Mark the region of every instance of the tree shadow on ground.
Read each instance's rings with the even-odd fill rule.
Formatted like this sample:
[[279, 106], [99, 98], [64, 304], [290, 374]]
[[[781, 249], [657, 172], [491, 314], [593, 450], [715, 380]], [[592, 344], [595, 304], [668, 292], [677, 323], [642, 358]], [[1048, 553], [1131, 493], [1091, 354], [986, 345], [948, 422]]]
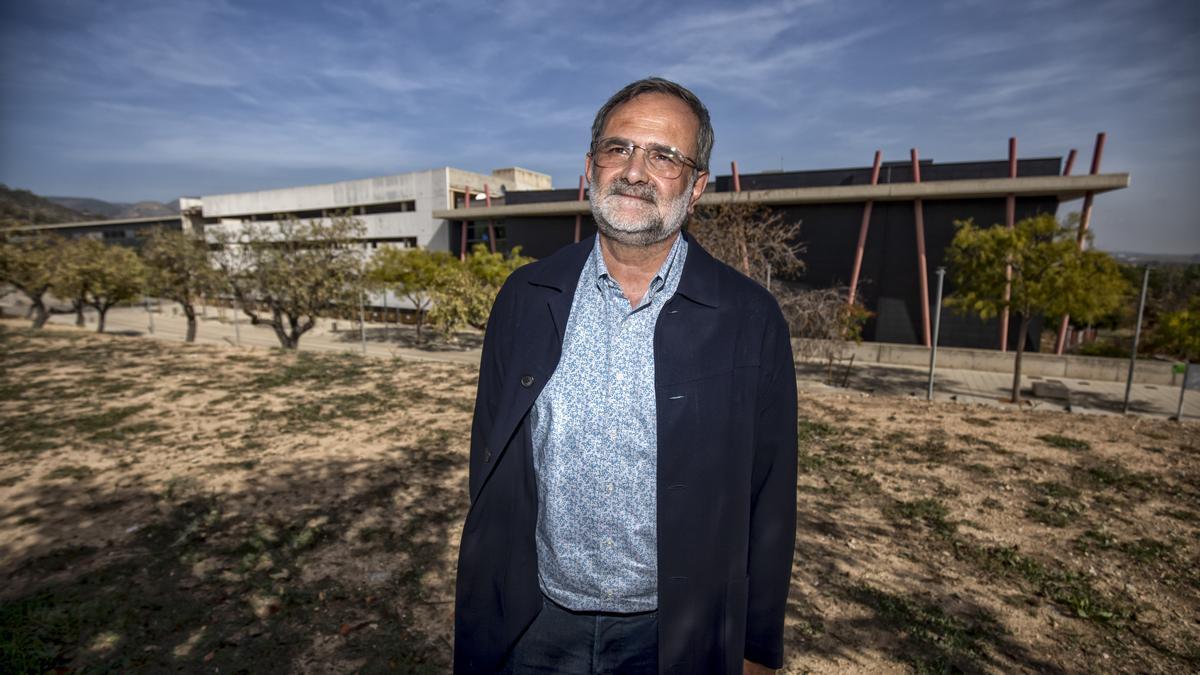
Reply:
[[[460, 462], [446, 445], [396, 448], [397, 459], [371, 465], [337, 461], [290, 465], [285, 475], [258, 476], [240, 491], [203, 492], [182, 482], [168, 485], [165, 495], [138, 487], [99, 489], [87, 478], [47, 482], [15, 495], [0, 517], [36, 525], [29, 549], [0, 548], [5, 591], [0, 594], [0, 672], [42, 672], [58, 668], [99, 672], [203, 670], [254, 673], [339, 672], [444, 672], [449, 669], [454, 568], [452, 554], [466, 509], [465, 490], [448, 490], [443, 478]], [[113, 538], [98, 540], [93, 529], [96, 522], [126, 519]], [[39, 542], [58, 542], [52, 549]]]
[[[1009, 672], [1016, 670], [1056, 673], [1064, 672], [1059, 666], [1040, 657], [1006, 630], [997, 614], [941, 577], [945, 561], [927, 551], [915, 536], [904, 549], [904, 558], [916, 563], [916, 571], [901, 581], [866, 581], [883, 567], [864, 544], [873, 540], [896, 540], [898, 533], [887, 527], [855, 524], [855, 517], [838, 514], [847, 508], [843, 498], [817, 499], [799, 510], [793, 580], [786, 611], [789, 628], [784, 640], [792, 664], [801, 668], [809, 661], [833, 662], [850, 671], [876, 668], [881, 657], [884, 663], [904, 663], [917, 672]], [[820, 608], [839, 604], [838, 619], [825, 618]]]

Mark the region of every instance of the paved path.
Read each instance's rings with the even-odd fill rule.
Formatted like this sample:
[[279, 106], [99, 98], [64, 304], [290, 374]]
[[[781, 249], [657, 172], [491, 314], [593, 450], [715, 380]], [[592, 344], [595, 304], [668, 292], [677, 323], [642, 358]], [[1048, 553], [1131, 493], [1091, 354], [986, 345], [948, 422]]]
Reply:
[[[366, 355], [375, 357], [460, 363], [474, 366], [479, 363], [478, 336], [465, 336], [464, 344], [456, 348], [422, 349], [411, 345], [411, 329], [367, 323]], [[937, 369], [934, 399], [1002, 406], [1011, 387], [1011, 373]], [[1125, 383], [1088, 381], [1060, 378], [1024, 377], [1023, 386], [1026, 392], [1037, 379], [1061, 381], [1071, 392], [1071, 401], [1030, 398], [1028, 404], [1035, 409], [1067, 409], [1076, 413], [1121, 414]], [[848, 389], [882, 395], [925, 397], [928, 370], [904, 366], [858, 363], [851, 368], [846, 383]], [[224, 321], [219, 319], [217, 310], [210, 307], [198, 326], [197, 343], [239, 344], [260, 350], [279, 347], [273, 330], [241, 321], [235, 327], [230, 309], [223, 312]], [[324, 322], [300, 339], [300, 350], [363, 352], [357, 323], [337, 322], [341, 330], [332, 331], [332, 322]], [[1131, 394], [1131, 413], [1161, 417], [1173, 416], [1178, 406], [1179, 387], [1163, 385], [1134, 384]], [[143, 308], [113, 308], [108, 314], [106, 329], [115, 333], [150, 336], [149, 317]], [[153, 315], [153, 338], [182, 342], [187, 324], [175, 305], [164, 302]], [[798, 382], [802, 390], [831, 391], [836, 389], [822, 383], [825, 377], [823, 365], [805, 364], [798, 369]], [[1200, 392], [1188, 392], [1184, 408], [1184, 420], [1200, 420]], [[12, 307], [13, 295], [3, 300], [5, 316], [22, 315], [25, 307]], [[74, 325], [74, 314], [54, 314], [51, 320], [54, 324]], [[89, 328], [95, 327], [95, 313], [86, 314]], [[838, 372], [835, 377], [840, 384], [844, 373]]]
[[[1087, 414], [1121, 414], [1125, 388], [1125, 383], [1088, 381], [1065, 378], [1026, 376], [1022, 380], [1022, 390], [1027, 406], [1037, 409], [1055, 409]], [[1012, 374], [938, 368], [935, 374], [934, 400], [951, 400], [964, 403], [1006, 406], [1011, 390]], [[894, 365], [870, 364], [854, 364], [846, 381], [847, 388], [876, 394], [925, 398], [928, 384], [928, 369]], [[1130, 398], [1130, 413], [1159, 417], [1173, 417], [1178, 407], [1180, 390], [1179, 386], [1133, 384]], [[1070, 391], [1070, 401], [1032, 397], [1030, 389], [1038, 380], [1060, 382]], [[825, 375], [823, 367], [813, 364], [799, 367], [801, 389], [834, 390], [821, 382]], [[1185, 421], [1200, 420], [1200, 392], [1188, 391], [1183, 412]], [[841, 384], [842, 372], [837, 372], [836, 381]]]
[[[412, 328], [368, 324], [365, 354], [376, 357], [448, 362], [479, 365], [480, 351], [469, 344], [455, 348], [443, 344], [437, 349], [423, 349], [410, 346], [401, 341], [401, 333], [410, 337]], [[186, 333], [186, 319], [173, 303], [163, 302], [152, 315], [153, 329], [151, 334], [151, 315], [143, 308], [120, 307], [109, 310], [106, 319], [106, 332], [127, 335], [148, 336], [169, 341], [184, 341]], [[279, 342], [273, 330], [267, 327], [251, 325], [243, 313], [235, 325], [232, 310], [219, 311], [210, 306], [198, 322], [196, 342], [200, 344], [217, 344], [262, 349], [279, 348]], [[300, 349], [308, 351], [349, 351], [364, 353], [357, 322], [340, 321], [328, 322], [322, 320], [318, 326], [300, 338]], [[22, 316], [27, 307], [12, 307], [12, 296], [1, 301], [5, 317]], [[75, 326], [74, 313], [56, 313], [51, 316], [50, 322], [57, 325]], [[84, 314], [87, 327], [93, 331], [96, 326], [96, 313], [90, 310]], [[341, 330], [332, 331], [334, 324]]]

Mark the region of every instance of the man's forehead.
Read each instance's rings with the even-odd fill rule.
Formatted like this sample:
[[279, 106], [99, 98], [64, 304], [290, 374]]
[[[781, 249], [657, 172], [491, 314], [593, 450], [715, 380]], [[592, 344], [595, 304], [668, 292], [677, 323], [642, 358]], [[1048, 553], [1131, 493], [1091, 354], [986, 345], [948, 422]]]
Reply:
[[[638, 96], [617, 106], [608, 117], [605, 124], [605, 136], [618, 134], [609, 133], [614, 124], [627, 124], [631, 123], [662, 128], [665, 131], [669, 129], [686, 133], [692, 140], [688, 145], [694, 144], [694, 136], [699, 127], [699, 120], [688, 104], [679, 98], [664, 93], [650, 92]], [[679, 141], [686, 142], [683, 138]]]

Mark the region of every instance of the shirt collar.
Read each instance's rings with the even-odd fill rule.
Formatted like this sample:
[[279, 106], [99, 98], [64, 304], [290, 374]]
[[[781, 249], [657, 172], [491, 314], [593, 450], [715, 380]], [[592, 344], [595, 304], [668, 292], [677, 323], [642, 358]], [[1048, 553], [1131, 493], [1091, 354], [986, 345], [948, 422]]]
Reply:
[[[646, 299], [662, 290], [673, 270], [673, 266], [678, 259], [680, 250], [686, 245], [683, 236], [679, 233], [674, 241], [658, 271], [652, 279], [642, 305]], [[619, 284], [610, 276], [603, 258], [599, 236], [597, 232], [593, 249], [588, 261], [592, 268], [597, 288], [603, 290], [607, 286], [611, 288], [619, 288]]]

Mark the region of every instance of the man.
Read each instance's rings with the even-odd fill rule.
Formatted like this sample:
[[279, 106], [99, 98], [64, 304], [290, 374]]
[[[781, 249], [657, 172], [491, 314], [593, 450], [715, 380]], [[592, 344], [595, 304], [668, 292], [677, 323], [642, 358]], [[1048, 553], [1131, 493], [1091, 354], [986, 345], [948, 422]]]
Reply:
[[472, 432], [469, 481], [471, 504], [462, 535], [456, 593], [455, 672], [638, 673], [762, 673], [782, 666], [783, 625], [795, 536], [796, 431], [795, 377], [787, 325], [769, 292], [713, 258], [680, 230], [706, 186], [713, 135], [706, 108], [689, 90], [666, 80], [652, 78], [632, 83], [614, 95], [597, 113], [585, 165], [598, 236], [515, 271], [497, 297], [487, 328]]

